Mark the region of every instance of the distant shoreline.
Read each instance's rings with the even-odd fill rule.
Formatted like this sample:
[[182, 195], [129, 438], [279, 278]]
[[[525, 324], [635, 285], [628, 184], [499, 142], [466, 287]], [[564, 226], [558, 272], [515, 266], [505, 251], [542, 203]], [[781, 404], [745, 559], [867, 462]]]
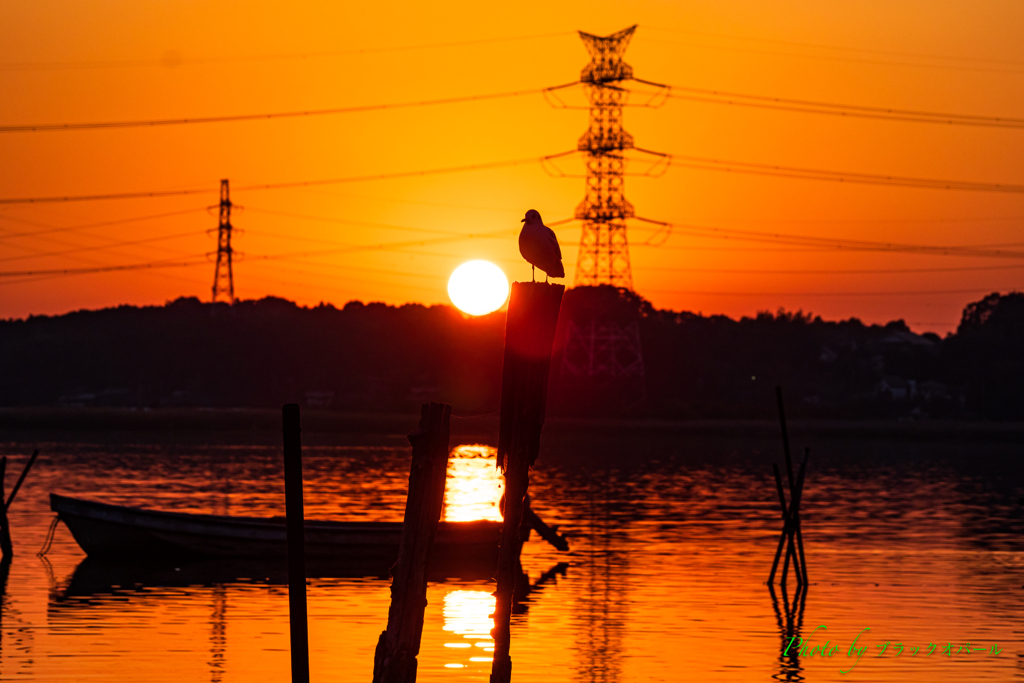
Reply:
[[[265, 434], [278, 433], [281, 428], [280, 410], [244, 408], [181, 409], [73, 408], [32, 407], [28, 408], [0, 408], [0, 438], [30, 433], [47, 434], [114, 432], [188, 433], [197, 436], [206, 433], [236, 433]], [[792, 435], [877, 439], [1012, 441], [1024, 438], [1024, 423], [950, 420], [790, 420], [789, 429]], [[622, 436], [722, 436], [779, 438], [779, 426], [775, 420], [709, 419], [672, 420], [646, 418], [626, 419], [595, 419], [548, 417], [543, 432], [550, 436], [597, 435]], [[302, 425], [304, 434], [402, 437], [416, 428], [419, 416], [415, 414], [374, 413], [352, 413], [311, 409], [302, 409]], [[458, 439], [476, 438], [492, 442], [497, 437], [498, 417], [495, 413], [478, 416], [452, 416], [452, 436]]]

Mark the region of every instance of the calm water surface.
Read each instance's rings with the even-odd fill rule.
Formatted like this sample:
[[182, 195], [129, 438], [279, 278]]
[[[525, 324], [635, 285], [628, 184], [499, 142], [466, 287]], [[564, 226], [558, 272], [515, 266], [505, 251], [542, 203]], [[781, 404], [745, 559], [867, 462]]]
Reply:
[[[547, 444], [530, 486], [536, 511], [571, 537], [572, 552], [559, 553], [534, 537], [524, 548], [523, 566], [535, 587], [513, 618], [513, 677], [520, 681], [960, 681], [1006, 681], [1024, 678], [1024, 483], [1021, 447], [1006, 445], [817, 440], [804, 499], [804, 532], [811, 586], [804, 596], [770, 592], [765, 584], [781, 525], [770, 465], [782, 458], [775, 443], [755, 439], [685, 438], [666, 443], [606, 440]], [[288, 681], [287, 592], [279, 577], [254, 565], [136, 567], [89, 562], [61, 524], [47, 559], [36, 558], [52, 518], [47, 497], [50, 492], [170, 510], [269, 516], [283, 514], [282, 456], [277, 444], [167, 445], [140, 438], [133, 443], [8, 442], [0, 445], [16, 474], [33, 446], [44, 452], [10, 512], [16, 552], [0, 606], [0, 680], [53, 681]], [[398, 439], [382, 439], [377, 446], [307, 445], [304, 450], [308, 518], [401, 520], [410, 452]], [[377, 577], [310, 579], [309, 596], [312, 680], [369, 682], [377, 637], [386, 624], [390, 581]], [[419, 681], [488, 680], [493, 583], [479, 576], [430, 583]], [[495, 518], [499, 481], [493, 474], [493, 451], [484, 444], [461, 444], [450, 471], [445, 515], [450, 519]], [[783, 652], [795, 634], [810, 641], [801, 657], [799, 639]], [[809, 651], [827, 642], [831, 657]], [[849, 651], [857, 634], [862, 657]]]

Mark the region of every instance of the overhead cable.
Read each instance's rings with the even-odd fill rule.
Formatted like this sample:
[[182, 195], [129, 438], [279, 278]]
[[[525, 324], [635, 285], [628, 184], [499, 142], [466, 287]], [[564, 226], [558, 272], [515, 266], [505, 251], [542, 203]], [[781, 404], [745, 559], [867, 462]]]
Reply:
[[637, 217], [638, 220], [672, 228], [677, 233], [697, 237], [740, 240], [738, 241], [762, 242], [848, 251], [893, 252], [933, 255], [971, 257], [1024, 259], [1024, 250], [1000, 248], [994, 245], [931, 245], [815, 237], [803, 235], [712, 227], [660, 221]]
[[46, 229], [35, 231], [26, 231], [18, 233], [8, 233], [0, 234], [0, 239], [11, 239], [23, 237], [34, 237], [57, 232], [65, 232], [137, 222], [201, 212], [205, 211], [206, 207], [196, 208], [130, 218], [71, 226], [58, 227], [26, 220], [9, 216], [0, 216], [0, 221], [4, 219], [37, 226]]
[[[725, 91], [671, 85], [671, 91], [666, 95], [670, 98], [711, 103], [831, 115], [852, 118], [865, 118], [939, 124], [1024, 129], [1024, 118], [988, 116], [918, 110], [843, 104], [818, 101], [747, 94]], [[639, 82], [655, 86], [660, 85], [635, 78]]]
[[160, 261], [120, 265], [36, 270], [14, 271], [6, 271], [0, 272], [0, 278], [52, 275], [74, 275], [106, 272], [138, 270], [156, 268], [185, 267], [200, 265], [207, 265], [209, 262], [205, 255], [197, 260], [175, 261]]
[[228, 57], [211, 57], [187, 58], [171, 53], [160, 59], [128, 60], [102, 60], [71, 62], [18, 62], [0, 63], [0, 70], [20, 70], [123, 67], [160, 66], [171, 68], [181, 65], [200, 64], [233, 63], [255, 61], [302, 60], [327, 57], [420, 50], [509, 42], [572, 35], [574, 31], [559, 32], [500, 38], [481, 39], [401, 46], [383, 46], [366, 48], [271, 55], [255, 55]]
[[966, 191], [976, 191], [1020, 194], [1024, 192], [1024, 184], [992, 183], [969, 181], [959, 181], [837, 171], [735, 161], [683, 155], [673, 155], [669, 165], [688, 168], [760, 175], [766, 175], [802, 179], [852, 183]]
[[235, 122], [318, 116], [439, 105], [508, 98], [541, 93], [546, 89], [527, 90], [479, 95], [393, 103], [267, 113], [182, 118], [54, 124], [27, 124], [0, 126], [0, 133], [37, 132], [154, 127], [195, 124]]
[[958, 61], [1014, 65], [1024, 67], [1024, 62], [1008, 60], [909, 52], [833, 45], [747, 36], [740, 36], [687, 29], [679, 29], [653, 25], [639, 24], [644, 28], [679, 33], [698, 35], [732, 40], [778, 44], [809, 48], [837, 51], [855, 52], [948, 61]]
[[[560, 155], [550, 155], [546, 157], [532, 157], [514, 160], [412, 171], [376, 174], [328, 179], [258, 184], [232, 187], [233, 191], [241, 191], [283, 189], [375, 180], [393, 179], [481, 170], [486, 170], [540, 162], [542, 159], [551, 158]], [[0, 198], [0, 205], [48, 203], [103, 200], [153, 198], [200, 194], [216, 194], [218, 189], [211, 187], [190, 189], [81, 195], [5, 198]], [[576, 150], [563, 153], [568, 154]]]

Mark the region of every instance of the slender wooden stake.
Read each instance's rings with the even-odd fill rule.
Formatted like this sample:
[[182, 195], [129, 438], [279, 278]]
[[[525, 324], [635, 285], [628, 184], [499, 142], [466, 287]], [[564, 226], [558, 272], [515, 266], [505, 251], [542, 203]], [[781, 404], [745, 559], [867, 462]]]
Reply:
[[802, 494], [804, 473], [810, 449], [806, 449], [798, 478], [794, 478], [790, 448], [781, 387], [776, 386], [777, 404], [790, 492], [790, 498], [793, 504], [787, 517], [786, 506], [777, 467], [775, 467], [777, 486], [786, 521], [770, 574], [769, 583], [773, 582], [783, 544], [787, 547], [781, 581], [785, 584], [787, 578], [790, 559], [792, 559], [797, 578], [798, 586], [808, 583], [797, 502]]
[[787, 480], [789, 484], [790, 492], [790, 499], [792, 500], [794, 496], [794, 479], [787, 427], [782, 396], [781, 387], [776, 386], [776, 393], [778, 410], [787, 470]]
[[39, 450], [35, 449], [29, 460], [25, 466], [10, 495], [8, 498], [4, 507], [9, 509], [24, 480], [39, 454]]
[[433, 402], [422, 406], [419, 429], [408, 436], [413, 448], [408, 491], [399, 557], [392, 569], [393, 579], [387, 629], [381, 634], [375, 653], [373, 683], [414, 683], [416, 679], [417, 660], [422, 634], [427, 586], [427, 569], [430, 551], [437, 530], [442, 508], [448, 467], [451, 405]]
[[[0, 505], [0, 550], [4, 559], [9, 559], [13, 557], [13, 550], [9, 523], [6, 506]], [[0, 502], [4, 498], [3, 494], [7, 460], [6, 455], [0, 458]]]
[[282, 410], [283, 422], [286, 523], [288, 554], [289, 608], [292, 683], [309, 683], [308, 627], [307, 618], [304, 530], [304, 517], [299, 404], [285, 404]]
[[[783, 510], [784, 528], [785, 524], [788, 520], [788, 514], [778, 466], [773, 463], [773, 470], [775, 478], [777, 490]], [[768, 581], [769, 586], [772, 586], [781, 556], [785, 542], [785, 535], [783, 534], [780, 538], [774, 558], [772, 567]]]
[[802, 493], [806, 470], [807, 461], [806, 456], [802, 461], [796, 481], [796, 494], [790, 507], [788, 523], [785, 525], [783, 534], [788, 535], [788, 541], [794, 549], [794, 569], [797, 573], [797, 577], [798, 589], [804, 582], [804, 577], [796, 563], [796, 533], [799, 528], [799, 517], [800, 505], [802, 498]]
[[[806, 573], [801, 573], [797, 561], [797, 555], [793, 544], [799, 521], [799, 510], [806, 470], [807, 458], [805, 457], [801, 465], [796, 481], [796, 494], [788, 510], [778, 546], [769, 580], [769, 584], [773, 581], [779, 558], [784, 544], [789, 543], [786, 558], [783, 569], [782, 584], [785, 585], [787, 568], [791, 552], [794, 560], [794, 569], [797, 573], [797, 581], [799, 585], [805, 582]], [[776, 466], [777, 488], [782, 488], [779, 479]]]
[[[802, 539], [802, 534], [799, 516], [798, 514], [795, 521], [796, 527], [796, 543], [799, 553], [800, 565], [804, 584], [808, 583], [806, 564]], [[802, 498], [804, 479], [803, 471], [804, 473], [809, 458], [810, 448], [805, 446], [805, 452], [801, 467], [801, 475], [799, 481], [799, 486], [798, 495]]]
[[524, 500], [529, 488], [529, 471], [538, 456], [542, 426], [544, 421], [548, 376], [553, 343], [564, 287], [560, 284], [532, 283], [513, 283], [506, 321], [505, 341], [497, 464], [504, 471], [505, 483], [504, 521], [496, 575], [497, 583], [493, 636], [495, 645], [490, 683], [509, 683], [511, 679], [510, 626], [520, 547], [519, 530], [523, 517]]
[[[779, 542], [768, 581], [769, 585], [773, 583], [784, 544], [786, 544], [787, 551], [786, 562], [783, 573], [782, 581], [784, 585], [786, 580], [788, 564], [792, 550], [792, 546], [787, 544], [785, 539], [789, 538], [784, 533]], [[789, 514], [779, 471], [778, 466], [773, 463], [773, 471], [775, 479], [777, 492], [780, 502], [784, 524], [784, 531], [789, 522]], [[797, 558], [793, 557], [795, 564]]]

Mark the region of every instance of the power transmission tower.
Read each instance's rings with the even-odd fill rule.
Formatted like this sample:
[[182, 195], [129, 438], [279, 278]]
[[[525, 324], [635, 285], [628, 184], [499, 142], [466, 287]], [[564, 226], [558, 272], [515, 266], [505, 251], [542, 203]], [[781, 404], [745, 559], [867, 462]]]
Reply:
[[600, 323], [593, 319], [582, 328], [574, 322], [567, 322], [567, 344], [563, 352], [560, 374], [578, 377], [643, 378], [645, 374], [638, 322], [633, 321], [624, 326], [611, 323]]
[[633, 286], [625, 220], [634, 216], [633, 206], [625, 199], [623, 181], [625, 170], [624, 150], [633, 148], [633, 137], [622, 127], [622, 111], [629, 92], [616, 84], [633, 78], [632, 68], [621, 59], [636, 28], [636, 25], [603, 38], [580, 31], [580, 35], [591, 57], [591, 63], [582, 70], [581, 78], [590, 102], [589, 129], [578, 141], [578, 150], [587, 152], [586, 196], [576, 209], [574, 217], [584, 221], [578, 254], [574, 282], [575, 286], [608, 284], [632, 290]]
[[218, 245], [214, 280], [212, 290], [212, 300], [215, 304], [223, 294], [226, 298], [226, 303], [234, 303], [233, 273], [232, 262], [233, 251], [231, 243], [232, 226], [230, 220], [232, 203], [229, 194], [229, 179], [222, 179], [220, 189]]
[[[635, 217], [634, 206], [625, 198], [626, 150], [632, 150], [658, 158], [642, 175], [653, 176], [655, 168], [667, 169], [670, 156], [635, 147], [633, 138], [623, 127], [623, 109], [627, 106], [657, 107], [667, 99], [668, 86], [635, 78], [631, 67], [622, 60], [637, 26], [604, 36], [578, 32], [591, 58], [579, 77], [589, 100], [589, 129], [578, 141], [577, 150], [586, 153], [586, 193], [574, 216], [583, 223], [573, 288], [566, 294], [562, 309], [569, 308], [557, 389], [567, 398], [569, 406], [588, 411], [631, 410], [645, 402], [645, 369], [633, 285], [626, 220]], [[622, 83], [632, 80], [659, 89], [646, 101], [634, 106], [628, 102], [630, 91]], [[546, 95], [571, 84], [547, 89]], [[569, 108], [555, 96], [558, 106]]]

